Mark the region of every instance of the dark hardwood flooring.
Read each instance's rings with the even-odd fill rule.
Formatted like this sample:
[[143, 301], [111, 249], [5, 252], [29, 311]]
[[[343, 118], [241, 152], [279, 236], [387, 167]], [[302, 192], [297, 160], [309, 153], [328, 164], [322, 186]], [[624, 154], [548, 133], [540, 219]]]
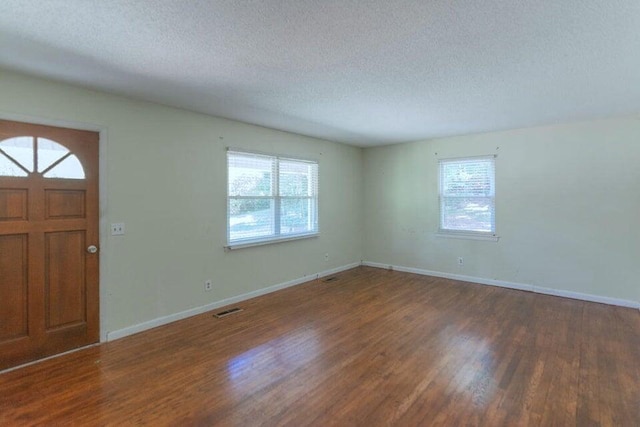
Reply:
[[244, 311], [219, 320], [208, 313], [0, 375], [0, 425], [225, 425], [234, 426], [275, 425], [303, 426], [307, 425], [492, 426], [640, 426], [640, 314], [637, 310], [378, 269], [363, 267], [338, 274], [335, 282], [314, 281], [238, 304]]

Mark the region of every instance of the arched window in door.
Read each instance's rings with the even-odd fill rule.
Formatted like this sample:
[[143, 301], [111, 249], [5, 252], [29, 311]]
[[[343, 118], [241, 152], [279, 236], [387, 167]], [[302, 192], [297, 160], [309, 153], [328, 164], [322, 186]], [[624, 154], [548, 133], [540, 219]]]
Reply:
[[0, 141], [0, 176], [21, 177], [26, 177], [32, 174], [39, 174], [46, 178], [77, 179], [85, 179], [84, 169], [78, 158], [64, 146], [52, 140], [40, 137], [36, 138], [29, 136], [18, 136]]

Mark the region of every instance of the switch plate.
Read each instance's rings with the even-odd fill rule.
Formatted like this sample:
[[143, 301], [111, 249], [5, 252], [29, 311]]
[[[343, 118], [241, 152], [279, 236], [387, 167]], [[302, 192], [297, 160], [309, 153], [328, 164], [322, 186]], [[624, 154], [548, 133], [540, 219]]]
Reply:
[[111, 235], [116, 236], [125, 234], [125, 224], [123, 223], [114, 223], [112, 224], [111, 225]]

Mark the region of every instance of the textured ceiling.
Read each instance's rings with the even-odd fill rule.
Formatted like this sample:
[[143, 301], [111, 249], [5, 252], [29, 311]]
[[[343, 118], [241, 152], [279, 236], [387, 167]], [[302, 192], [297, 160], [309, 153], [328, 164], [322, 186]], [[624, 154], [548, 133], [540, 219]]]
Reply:
[[401, 0], [187, 0], [1, 0], [0, 5], [0, 67], [265, 126], [363, 146], [602, 117], [640, 112], [640, 0], [505, 0], [501, 1]]

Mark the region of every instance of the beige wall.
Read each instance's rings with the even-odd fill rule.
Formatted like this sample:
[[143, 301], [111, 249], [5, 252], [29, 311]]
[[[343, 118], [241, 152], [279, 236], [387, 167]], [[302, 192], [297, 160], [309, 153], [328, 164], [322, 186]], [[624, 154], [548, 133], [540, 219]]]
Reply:
[[[0, 70], [0, 117], [71, 125], [102, 130], [101, 282], [103, 334], [282, 283], [363, 260], [434, 271], [531, 285], [640, 302], [640, 226], [640, 119], [625, 118], [440, 139], [378, 148], [361, 149], [60, 84]], [[224, 252], [226, 227], [225, 146], [320, 159], [320, 238]], [[436, 237], [438, 211], [437, 188], [437, 158], [483, 155], [497, 153], [497, 242], [458, 240]], [[108, 227], [111, 222], [126, 222], [126, 236], [110, 237]], [[212, 278], [215, 290], [204, 293], [203, 281]], [[464, 267], [455, 265], [458, 256], [464, 257]]]
[[[362, 213], [362, 149], [348, 146], [105, 94], [0, 70], [0, 117], [76, 125], [103, 130], [102, 177], [103, 202], [101, 208], [101, 264], [102, 326], [103, 334], [168, 315], [359, 261], [361, 257]], [[320, 171], [320, 237], [227, 252], [222, 249], [226, 238], [226, 146], [318, 159]], [[113, 237], [107, 230], [111, 222], [126, 222], [126, 236]], [[213, 279], [214, 290], [206, 293], [202, 287], [206, 279]], [[324, 253], [329, 253], [329, 262], [325, 261]]]
[[[367, 149], [364, 154], [365, 205], [364, 260], [373, 262], [510, 282], [633, 301], [640, 301], [640, 118], [634, 117], [439, 139], [407, 144]], [[434, 236], [438, 226], [438, 159], [491, 154], [498, 154], [496, 162], [496, 210], [498, 242], [450, 239]], [[465, 257], [461, 268], [456, 263], [459, 256]]]

